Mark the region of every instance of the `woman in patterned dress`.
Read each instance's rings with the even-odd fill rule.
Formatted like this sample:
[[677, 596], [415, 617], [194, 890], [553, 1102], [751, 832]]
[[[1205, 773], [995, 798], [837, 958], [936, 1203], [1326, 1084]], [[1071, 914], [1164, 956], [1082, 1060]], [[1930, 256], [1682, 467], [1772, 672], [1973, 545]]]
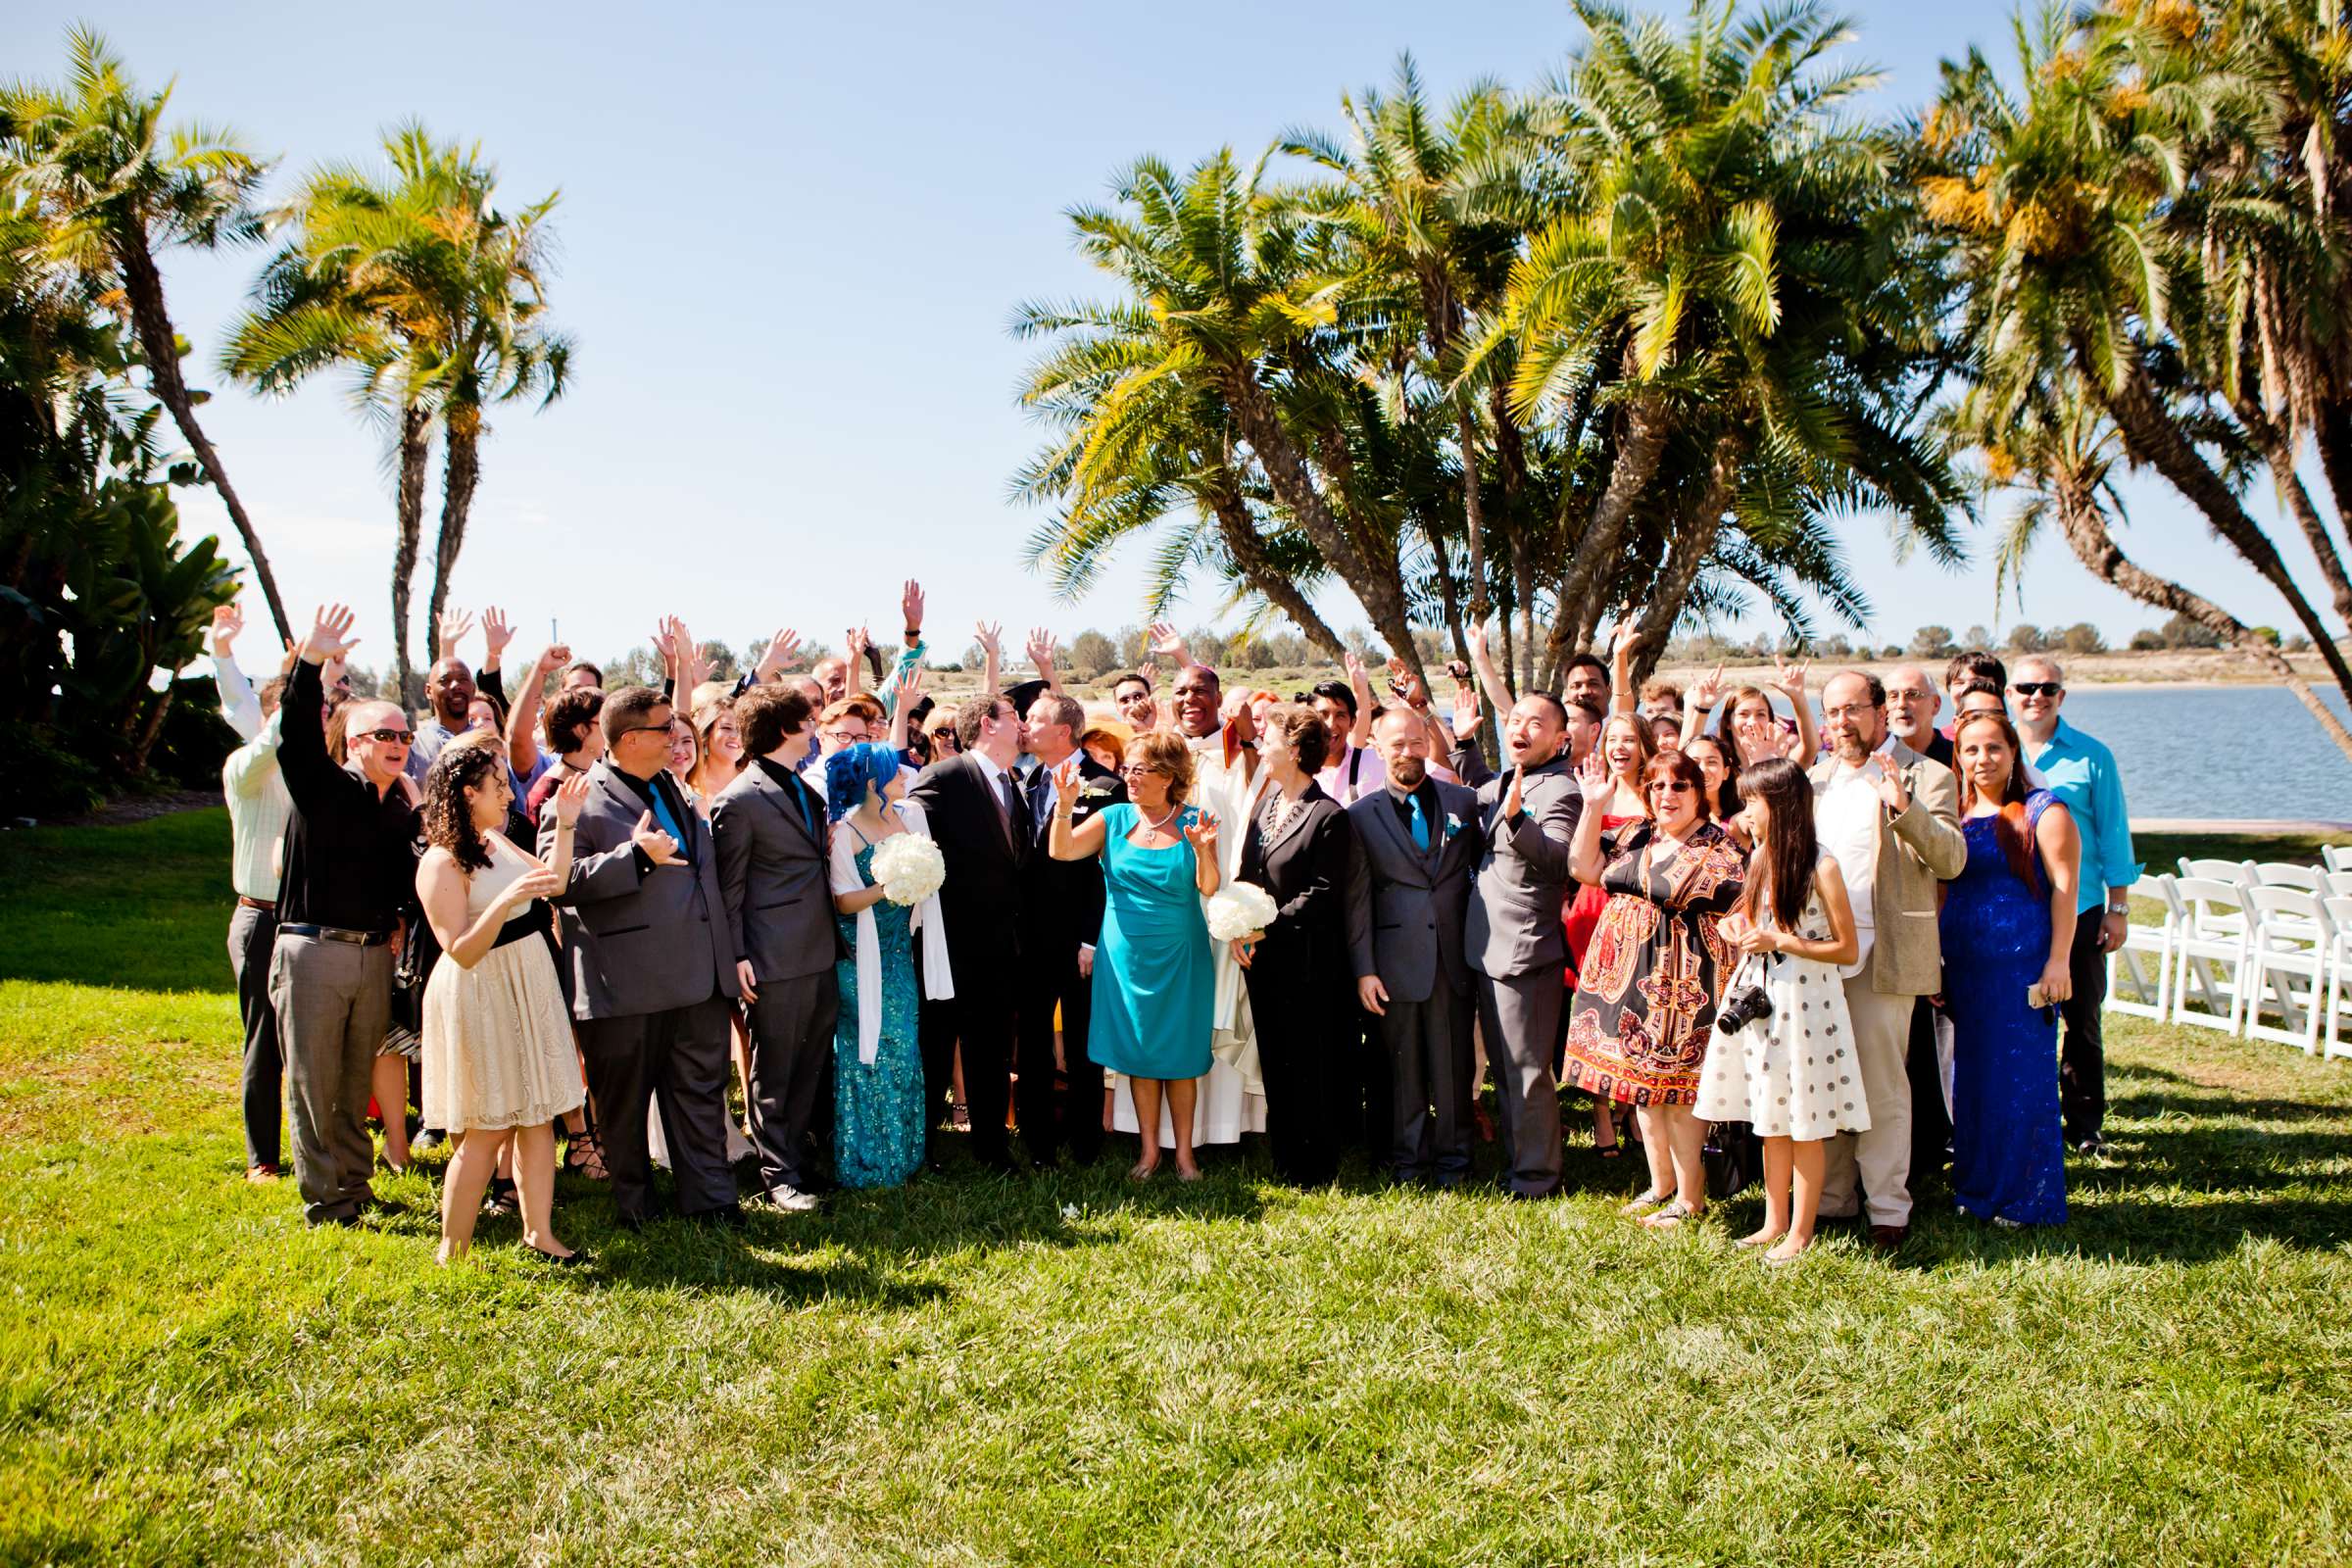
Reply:
[[1718, 926], [1744, 891], [1745, 861], [1728, 833], [1712, 820], [1698, 764], [1679, 753], [1655, 758], [1642, 771], [1644, 817], [1613, 835], [1604, 831], [1601, 819], [1616, 787], [1598, 756], [1589, 756], [1579, 774], [1585, 800], [1570, 856], [1575, 876], [1611, 894], [1580, 971], [1565, 1052], [1567, 1084], [1635, 1107], [1651, 1177], [1649, 1188], [1624, 1208], [1654, 1226], [1670, 1226], [1703, 1211], [1706, 1200], [1701, 1154], [1704, 1128], [1691, 1110], [1715, 1011], [1727, 976], [1730, 948]]
[[[1603, 834], [1619, 832], [1643, 818], [1642, 772], [1658, 754], [1650, 729], [1636, 714], [1620, 713], [1606, 718], [1591, 752], [1599, 757], [1614, 788], [1598, 808]], [[1565, 979], [1571, 997], [1579, 984], [1579, 971], [1610, 899], [1608, 892], [1595, 884], [1579, 887], [1562, 910], [1570, 961]], [[1605, 1159], [1620, 1156], [1620, 1143], [1609, 1098], [1597, 1095], [1592, 1100], [1595, 1148]]]

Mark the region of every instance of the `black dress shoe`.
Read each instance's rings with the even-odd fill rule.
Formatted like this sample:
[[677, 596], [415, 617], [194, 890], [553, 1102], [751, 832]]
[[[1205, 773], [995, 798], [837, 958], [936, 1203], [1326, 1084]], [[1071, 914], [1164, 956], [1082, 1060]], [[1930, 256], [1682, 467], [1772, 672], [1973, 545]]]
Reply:
[[2095, 1133], [2075, 1143], [2076, 1152], [2082, 1155], [2095, 1157], [2109, 1155], [2112, 1152], [2112, 1147], [2104, 1137]]

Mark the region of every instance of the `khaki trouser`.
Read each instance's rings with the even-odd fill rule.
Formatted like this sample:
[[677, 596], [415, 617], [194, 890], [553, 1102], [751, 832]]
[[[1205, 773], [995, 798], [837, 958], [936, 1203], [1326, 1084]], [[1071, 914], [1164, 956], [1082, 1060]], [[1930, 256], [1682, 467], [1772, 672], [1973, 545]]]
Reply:
[[[365, 1123], [373, 1062], [389, 1026], [393, 956], [387, 945], [366, 947], [279, 930], [272, 953], [269, 987], [288, 1074], [287, 1111], [297, 1182], [311, 1224], [352, 1219], [369, 1197], [373, 1147]], [[405, 1106], [386, 1106], [386, 1118], [405, 1114]]]
[[1825, 1168], [1819, 1212], [1825, 1218], [1849, 1216], [1857, 1212], [1856, 1176], [1868, 1200], [1869, 1222], [1874, 1226], [1907, 1226], [1912, 1205], [1908, 1186], [1912, 1134], [1912, 1107], [1906, 1059], [1915, 996], [1885, 996], [1872, 989], [1880, 949], [1875, 945], [1860, 973], [1844, 982], [1844, 995], [1854, 1036], [1853, 1049], [1865, 1093], [1872, 1126], [1860, 1134], [1839, 1134], [1825, 1142]]

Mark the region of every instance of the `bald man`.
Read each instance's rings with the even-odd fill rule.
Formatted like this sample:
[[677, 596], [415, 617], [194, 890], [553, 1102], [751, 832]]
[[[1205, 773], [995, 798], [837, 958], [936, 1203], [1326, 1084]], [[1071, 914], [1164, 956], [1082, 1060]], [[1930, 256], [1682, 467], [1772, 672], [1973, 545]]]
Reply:
[[389, 1023], [395, 942], [414, 898], [418, 795], [404, 774], [414, 737], [403, 709], [391, 702], [355, 703], [345, 720], [349, 763], [338, 767], [326, 749], [321, 665], [348, 651], [352, 612], [338, 605], [320, 611], [303, 645], [281, 706], [279, 768], [291, 802], [269, 987], [288, 1074], [288, 1118], [296, 1176], [309, 1223], [351, 1225], [373, 1197], [368, 1183], [374, 1153], [365, 1123], [372, 1064]]

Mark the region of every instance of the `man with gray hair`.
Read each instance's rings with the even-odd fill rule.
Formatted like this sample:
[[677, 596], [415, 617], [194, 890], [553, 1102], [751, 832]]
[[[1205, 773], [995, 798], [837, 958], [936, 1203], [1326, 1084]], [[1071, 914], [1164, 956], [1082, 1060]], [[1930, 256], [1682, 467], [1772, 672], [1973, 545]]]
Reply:
[[1896, 666], [1886, 678], [1888, 728], [1894, 737], [1913, 751], [1949, 769], [1953, 766], [1952, 742], [1936, 730], [1936, 719], [1943, 701], [1934, 679], [1921, 665], [1907, 664]]

